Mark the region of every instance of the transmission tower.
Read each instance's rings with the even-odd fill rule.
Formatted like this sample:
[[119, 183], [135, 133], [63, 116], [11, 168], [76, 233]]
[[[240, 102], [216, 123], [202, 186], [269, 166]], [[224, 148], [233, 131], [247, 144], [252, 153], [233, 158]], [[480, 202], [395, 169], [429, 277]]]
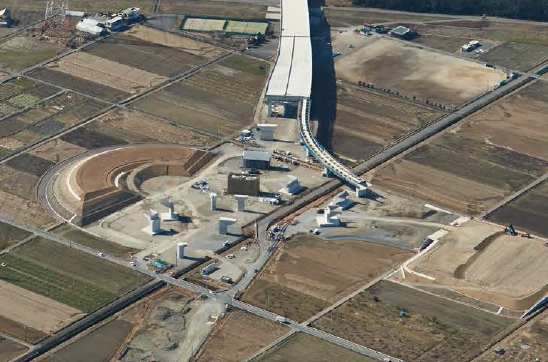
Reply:
[[63, 21], [65, 20], [67, 11], [69, 10], [69, 0], [48, 0], [46, 5], [45, 18], [47, 20], [52, 18], [56, 18]]
[[64, 35], [66, 34], [69, 27], [67, 16], [67, 12], [69, 9], [69, 0], [48, 0], [47, 5], [46, 3], [45, 20], [42, 26], [42, 35], [47, 32], [55, 31]]

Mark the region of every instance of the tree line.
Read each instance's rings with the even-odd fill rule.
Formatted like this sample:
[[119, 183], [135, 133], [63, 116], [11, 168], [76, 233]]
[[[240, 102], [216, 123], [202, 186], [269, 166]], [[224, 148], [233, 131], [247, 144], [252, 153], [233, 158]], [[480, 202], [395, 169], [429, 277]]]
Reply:
[[361, 6], [414, 12], [435, 13], [462, 15], [480, 15], [487, 14], [493, 16], [540, 21], [548, 21], [548, 1], [544, 0], [351, 0], [355, 6]]

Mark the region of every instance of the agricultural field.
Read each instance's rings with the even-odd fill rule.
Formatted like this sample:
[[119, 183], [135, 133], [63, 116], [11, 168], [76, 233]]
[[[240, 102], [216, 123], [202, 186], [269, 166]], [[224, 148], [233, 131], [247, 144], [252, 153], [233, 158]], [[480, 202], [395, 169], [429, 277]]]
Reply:
[[[84, 11], [90, 13], [105, 12], [116, 12], [132, 6], [138, 6], [143, 14], [151, 14], [154, 1], [150, 0], [70, 0], [70, 9], [76, 11]], [[44, 11], [46, 7], [46, 0], [5, 0], [2, 5], [11, 9], [14, 18], [19, 20], [19, 26], [26, 26], [33, 22], [43, 20], [44, 15]]]
[[42, 100], [55, 94], [61, 90], [58, 88], [38, 83], [25, 78], [19, 78], [0, 85], [0, 118], [4, 118], [9, 115], [24, 108], [30, 107]]
[[[524, 326], [517, 330], [501, 341], [492, 349], [485, 351], [481, 356], [474, 360], [476, 362], [496, 362], [533, 361], [543, 361], [548, 359], [548, 314], [546, 311], [541, 314], [530, 321]], [[502, 355], [498, 355], [493, 352], [494, 348], [501, 348], [507, 352]]]
[[506, 42], [490, 50], [485, 54], [480, 56], [479, 59], [483, 61], [505, 67], [509, 69], [523, 71], [527, 71], [546, 61], [548, 58], [548, 45], [529, 44], [510, 42]]
[[[143, 51], [142, 47], [151, 47], [148, 52], [156, 54], [163, 51], [170, 52], [165, 54], [180, 60], [174, 64], [168, 63], [172, 65], [176, 72], [166, 74], [176, 74], [181, 72], [185, 69], [180, 67], [186, 63], [192, 64], [198, 62], [202, 62], [206, 59], [214, 59], [226, 53], [223, 49], [176, 34], [145, 26], [135, 26], [123, 33], [125, 34], [120, 38], [127, 41], [132, 40], [131, 45], [136, 46]], [[163, 62], [171, 60], [164, 57], [159, 57]], [[157, 71], [158, 74], [165, 75], [164, 72]], [[152, 70], [144, 69], [152, 72]]]
[[84, 79], [56, 70], [51, 66], [38, 68], [28, 73], [30, 76], [46, 82], [52, 83], [60, 87], [66, 88], [98, 98], [110, 101], [120, 101], [129, 97], [131, 94], [126, 91], [121, 91], [110, 86], [106, 86], [95, 82]]
[[[463, 224], [451, 231], [426, 253], [411, 263], [408, 268], [422, 274], [435, 278], [435, 282], [421, 277], [402, 280], [409, 285], [428, 286], [438, 289], [448, 289], [459, 294], [512, 311], [517, 311], [521, 314], [544, 296], [548, 290], [548, 282], [545, 277], [547, 272], [548, 250], [541, 241], [505, 234], [501, 227], [473, 220]], [[401, 275], [393, 277], [401, 280]]]
[[134, 325], [121, 319], [117, 319], [106, 324], [92, 331], [92, 332], [77, 340], [73, 343], [59, 350], [47, 357], [39, 360], [45, 362], [62, 362], [66, 361], [81, 362], [98, 362], [109, 361], [114, 355], [120, 346], [134, 327]]
[[53, 57], [65, 49], [64, 47], [23, 35], [9, 38], [0, 42], [0, 67], [15, 71], [19, 71]]
[[141, 26], [136, 26], [125, 33], [119, 34], [94, 44], [81, 51], [69, 55], [55, 62], [50, 63], [29, 73], [33, 77], [98, 98], [113, 102], [120, 101], [153, 86], [166, 81], [170, 77], [188, 71], [193, 68], [225, 53], [225, 51], [210, 45], [200, 43], [180, 36]]
[[[117, 35], [97, 43], [85, 49], [84, 53], [104, 60], [97, 63], [109, 62], [120, 67], [125, 67], [135, 72], [144, 74], [148, 76], [140, 81], [144, 82], [154, 80], [149, 86], [175, 75], [189, 70], [205, 62], [209, 59], [218, 56], [224, 52], [220, 49], [169, 33], [150, 28], [140, 27], [131, 28], [127, 33]], [[125, 79], [135, 81], [134, 77], [126, 76], [124, 72], [113, 71], [114, 74], [123, 75]]]
[[331, 147], [335, 154], [348, 159], [358, 160], [366, 158], [406, 134], [426, 123], [441, 116], [446, 112], [405, 99], [399, 99], [383, 93], [345, 83], [339, 82], [337, 86], [337, 106], [336, 117], [332, 128]]
[[546, 222], [548, 215], [548, 211], [546, 207], [548, 199], [548, 182], [545, 181], [507, 204], [499, 208], [488, 215], [486, 219], [502, 224], [513, 224], [519, 230], [527, 232], [544, 237], [548, 237], [548, 226]]
[[8, 278], [12, 284], [52, 299], [86, 313], [89, 313], [114, 300], [118, 297], [136, 288], [150, 279], [131, 270], [102, 260], [90, 255], [39, 237], [16, 250], [1, 256], [0, 260], [9, 266], [0, 270], [3, 278]]
[[87, 151], [87, 149], [78, 146], [67, 142], [60, 139], [60, 137], [44, 143], [28, 152], [29, 154], [57, 163], [61, 162], [67, 159]]
[[478, 39], [484, 39], [499, 42], [511, 42], [529, 44], [548, 45], [548, 40], [547, 27], [545, 23], [516, 22], [512, 22], [492, 20], [485, 21], [465, 20], [457, 21], [449, 20], [420, 25], [410, 25], [417, 29], [419, 34], [434, 34], [446, 36], [454, 36], [457, 34], [462, 37]]
[[[100, 85], [113, 88], [119, 91], [134, 94], [139, 92], [146, 88], [156, 85], [167, 80], [167, 77], [152, 73], [123, 64], [106, 59], [86, 52], [75, 52], [53, 63], [47, 64], [46, 69], [53, 69], [57, 72], [61, 72], [84, 80], [96, 83]], [[114, 54], [123, 54], [120, 49]]]
[[31, 233], [27, 231], [2, 222], [0, 222], [0, 251], [32, 235]]
[[137, 249], [129, 248], [94, 235], [80, 229], [74, 227], [69, 224], [64, 224], [51, 231], [57, 235], [66, 239], [102, 252], [117, 257], [130, 260], [130, 255], [138, 251]]
[[295, 236], [269, 264], [265, 271], [253, 282], [248, 290], [244, 295], [244, 300], [250, 303], [298, 321], [306, 320], [336, 301], [344, 297], [410, 257], [413, 253], [392, 247], [354, 240], [332, 240], [328, 241], [305, 234]]
[[55, 221], [46, 214], [37, 201], [37, 193], [36, 189], [40, 178], [49, 168], [53, 166], [53, 162], [27, 154], [21, 154], [0, 165], [0, 214], [5, 217], [29, 225], [37, 226], [46, 228], [52, 226]]
[[7, 339], [0, 337], [0, 362], [7, 362], [20, 355], [27, 351], [26, 347], [22, 345]]
[[442, 355], [444, 361], [462, 361], [475, 355], [492, 336], [510, 324], [512, 320], [431, 295], [388, 281], [381, 281], [315, 322], [312, 326], [395, 357], [415, 361], [437, 361]]
[[438, 205], [470, 214], [478, 214], [487, 210], [505, 197], [520, 189], [545, 173], [548, 169], [548, 150], [544, 146], [548, 140], [548, 130], [544, 116], [548, 110], [548, 86], [543, 82], [537, 82], [460, 122], [456, 127], [432, 138], [430, 142], [413, 150], [402, 157], [371, 173], [374, 183], [408, 194], [412, 194]]
[[199, 355], [196, 362], [222, 361], [225, 362], [238, 362], [243, 360], [283, 335], [289, 331], [288, 327], [240, 310], [235, 310], [228, 315], [222, 325], [214, 331], [208, 342], [204, 345], [203, 350]]
[[548, 44], [547, 26], [542, 23], [534, 23], [502, 21], [449, 20], [422, 24], [399, 22], [392, 26], [400, 25], [409, 26], [421, 35], [413, 42], [423, 43], [423, 38], [427, 41], [423, 44], [439, 49], [452, 52], [457, 51], [459, 46], [467, 42], [463, 42], [457, 47], [448, 49], [446, 45], [455, 43], [461, 39], [467, 39], [491, 42], [499, 45], [478, 58], [481, 60], [486, 61], [512, 69], [521, 70], [527, 70], [548, 59], [546, 48]]
[[[126, 141], [130, 143], [158, 142], [171, 143], [176, 143], [188, 145], [205, 147], [210, 146], [219, 141], [216, 137], [200, 132], [172, 121], [159, 119], [151, 115], [147, 115], [139, 112], [124, 110], [116, 110], [106, 114], [97, 120], [92, 124], [92, 128], [97, 131]], [[140, 127], [135, 127], [136, 123]]]
[[[68, 92], [57, 96], [24, 111], [5, 118], [1, 123], [5, 126], [0, 133], [0, 146], [9, 151], [13, 151], [56, 133], [77, 122], [95, 114], [106, 106], [104, 104], [93, 99], [81, 95]], [[32, 104], [31, 100], [28, 104]]]
[[[344, 27], [361, 25], [364, 23], [369, 23], [373, 24], [403, 21], [410, 21], [415, 22], [440, 20], [444, 18], [434, 16], [411, 14], [402, 14], [378, 12], [371, 9], [366, 10], [362, 9], [355, 11], [343, 9], [339, 9], [326, 7], [324, 11], [327, 21], [331, 27]], [[327, 0], [328, 3], [334, 1], [332, 0]], [[336, 6], [341, 6], [338, 4], [332, 4]], [[335, 0], [338, 2], [342, 0]]]
[[267, 6], [233, 2], [221, 3], [209, 1], [175, 0], [165, 0], [160, 3], [159, 9], [159, 13], [172, 14], [183, 14], [209, 16], [231, 17], [253, 19], [265, 19]]
[[189, 126], [218, 137], [226, 136], [238, 131], [252, 123], [256, 104], [260, 96], [268, 71], [268, 64], [263, 62], [241, 56], [234, 56], [221, 63], [210, 67], [201, 72], [138, 101], [132, 105], [135, 109], [160, 116], [174, 122]]
[[335, 69], [338, 77], [355, 84], [359, 82], [371, 83], [380, 88], [389, 89], [393, 92], [398, 92], [411, 98], [416, 97], [422, 100], [446, 106], [459, 105], [492, 89], [498, 82], [507, 78], [507, 74], [501, 70], [489, 68], [477, 63], [441, 53], [436, 53], [410, 44], [387, 38], [369, 37], [367, 45], [358, 48], [347, 54], [343, 54], [335, 59]]
[[[25, 326], [30, 329], [37, 332], [36, 336], [42, 335], [43, 336], [51, 334], [84, 316], [84, 314], [79, 310], [33, 292], [5, 281], [0, 281], [0, 301], [0, 330], [6, 333], [25, 339], [32, 338], [34, 334], [28, 333], [23, 329], [17, 327], [19, 325]], [[11, 268], [11, 264], [6, 263], [6, 268]]]
[[341, 362], [372, 362], [377, 361], [361, 354], [344, 348], [331, 343], [303, 333], [298, 333], [288, 339], [272, 348], [262, 355], [254, 359], [253, 362], [283, 362], [288, 361], [311, 362], [330, 362], [334, 361]]
[[452, 53], [456, 52], [460, 52], [461, 46], [468, 43], [475, 39], [471, 38], [455, 37], [451, 37], [432, 35], [421, 35], [413, 40], [414, 43]]

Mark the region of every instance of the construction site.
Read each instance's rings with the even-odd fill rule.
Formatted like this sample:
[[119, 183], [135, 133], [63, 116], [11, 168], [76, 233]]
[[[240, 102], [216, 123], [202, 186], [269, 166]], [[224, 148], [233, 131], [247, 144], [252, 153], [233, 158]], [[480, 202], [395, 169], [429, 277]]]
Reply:
[[0, 362], [211, 361], [367, 361], [540, 361], [547, 356], [545, 341], [548, 299], [546, 178], [548, 170], [546, 111], [546, 24], [488, 17], [413, 13], [353, 7], [350, 2], [330, 0], [322, 6], [302, 0], [220, 2], [207, 0], [33, 1], [7, 0], [0, 10]]

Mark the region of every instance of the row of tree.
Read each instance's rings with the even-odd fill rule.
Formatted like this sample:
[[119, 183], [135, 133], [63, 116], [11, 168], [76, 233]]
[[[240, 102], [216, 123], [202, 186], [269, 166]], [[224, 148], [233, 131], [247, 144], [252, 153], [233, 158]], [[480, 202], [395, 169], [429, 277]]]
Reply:
[[415, 12], [436, 13], [463, 15], [479, 15], [486, 14], [494, 16], [541, 21], [548, 21], [548, 1], [544, 0], [352, 0], [354, 5], [359, 6], [371, 7]]

